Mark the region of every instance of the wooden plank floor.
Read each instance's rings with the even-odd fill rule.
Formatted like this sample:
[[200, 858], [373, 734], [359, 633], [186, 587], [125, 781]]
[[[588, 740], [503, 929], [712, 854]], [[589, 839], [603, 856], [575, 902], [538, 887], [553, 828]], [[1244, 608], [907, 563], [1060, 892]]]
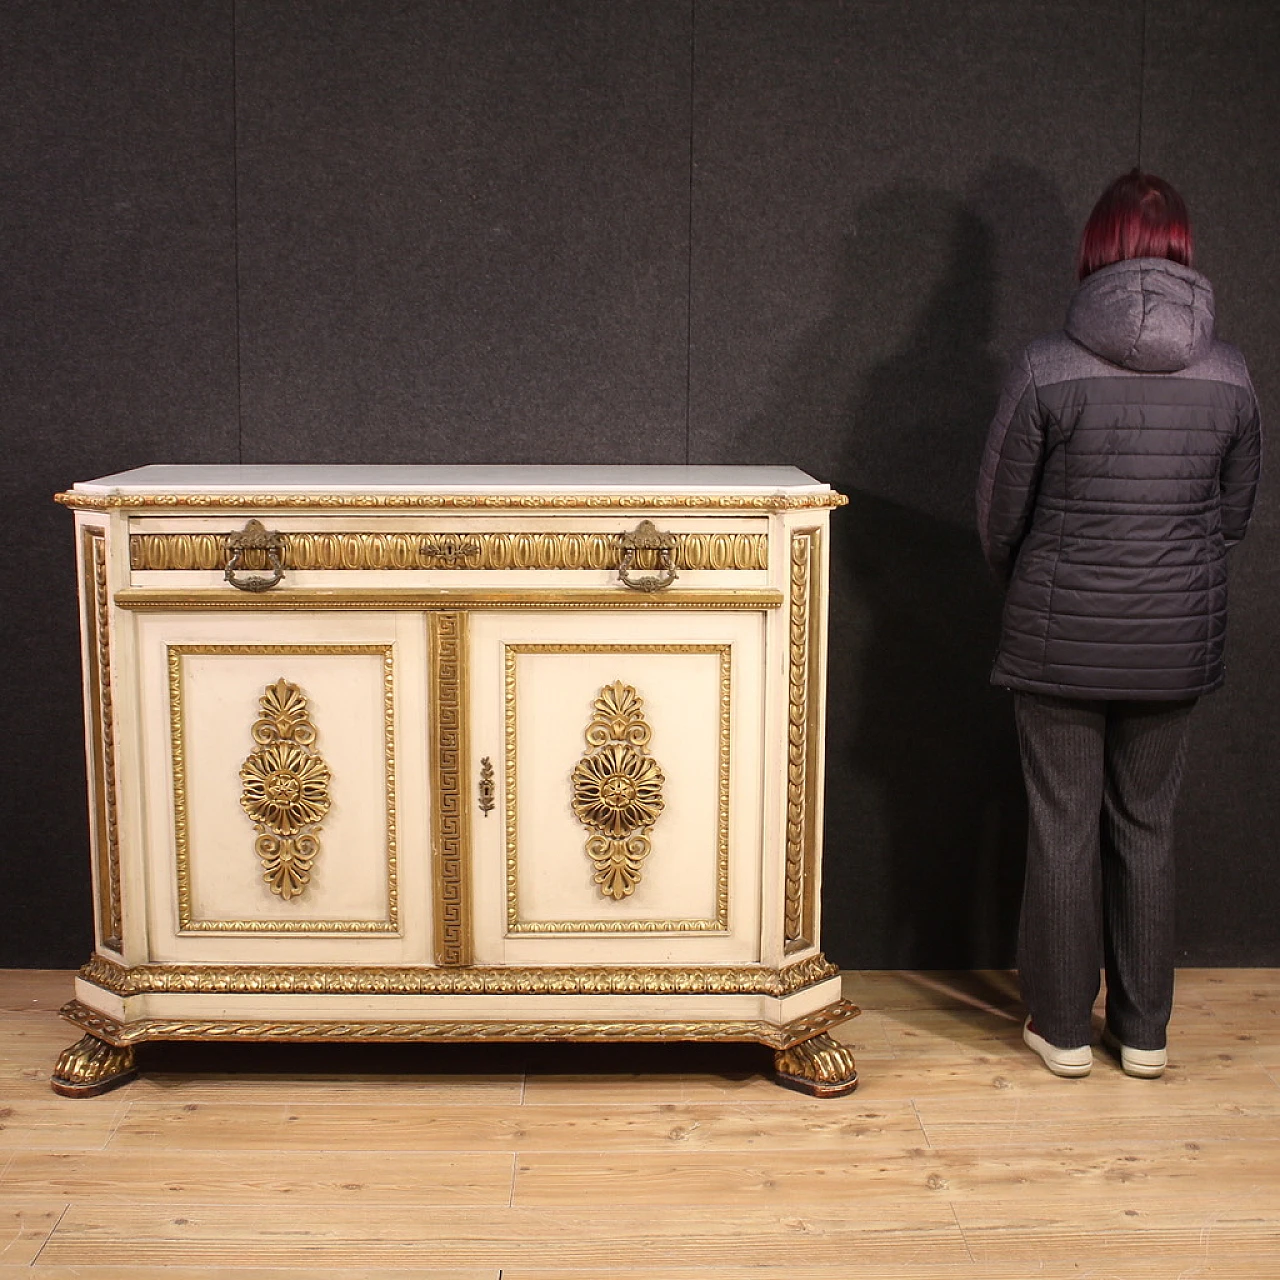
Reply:
[[320, 1273], [328, 1280], [845, 1280], [1277, 1280], [1280, 1268], [1280, 970], [1191, 970], [1180, 973], [1167, 1076], [1154, 1082], [1129, 1079], [1102, 1053], [1087, 1080], [1055, 1079], [1020, 1045], [1020, 1008], [1010, 974], [849, 973], [845, 992], [866, 1011], [842, 1033], [855, 1046], [862, 1083], [851, 1097], [820, 1102], [773, 1085], [768, 1052], [749, 1046], [148, 1046], [141, 1079], [99, 1099], [61, 1100], [47, 1089], [51, 1063], [76, 1034], [55, 1016], [71, 989], [71, 974], [0, 970], [0, 1280], [292, 1280]]

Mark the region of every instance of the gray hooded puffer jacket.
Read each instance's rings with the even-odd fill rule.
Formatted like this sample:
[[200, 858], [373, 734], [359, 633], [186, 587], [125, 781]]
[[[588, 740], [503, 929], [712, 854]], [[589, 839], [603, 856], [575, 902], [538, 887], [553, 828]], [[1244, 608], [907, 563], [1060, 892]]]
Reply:
[[1006, 381], [987, 442], [978, 488], [979, 531], [986, 560], [1007, 588], [1000, 645], [991, 681], [1015, 689], [1082, 699], [1180, 700], [1209, 692], [1222, 684], [1227, 602], [1225, 550], [1243, 537], [1253, 508], [1261, 455], [1259, 411], [1243, 357], [1213, 336], [1213, 292], [1205, 277], [1165, 259], [1133, 259], [1101, 269], [1082, 282], [1069, 306], [1065, 330], [1031, 343], [1020, 355]]

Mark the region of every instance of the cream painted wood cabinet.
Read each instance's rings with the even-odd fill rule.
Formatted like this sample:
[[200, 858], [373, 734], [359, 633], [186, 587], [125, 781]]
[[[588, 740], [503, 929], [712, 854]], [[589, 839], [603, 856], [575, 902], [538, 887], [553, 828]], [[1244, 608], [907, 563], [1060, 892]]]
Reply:
[[846, 1093], [857, 1082], [852, 1055], [826, 1033], [854, 1014], [818, 944], [828, 514], [845, 499], [793, 468], [629, 467], [159, 467], [84, 482], [58, 498], [76, 512], [97, 940], [64, 1015], [85, 1034], [57, 1063], [52, 1086], [73, 1097], [104, 1091], [135, 1073], [135, 1046], [147, 1040], [747, 1040], [773, 1047], [779, 1081], [820, 1094]]

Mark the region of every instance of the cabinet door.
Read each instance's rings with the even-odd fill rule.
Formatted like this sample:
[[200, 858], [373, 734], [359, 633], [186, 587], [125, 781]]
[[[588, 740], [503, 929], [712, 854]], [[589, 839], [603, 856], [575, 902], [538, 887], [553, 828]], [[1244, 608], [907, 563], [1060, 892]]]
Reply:
[[146, 836], [142, 870], [148, 907], [148, 957], [157, 960], [396, 962], [427, 957], [426, 683], [426, 647], [420, 614], [147, 614], [138, 619], [143, 804]]
[[561, 611], [474, 615], [471, 620], [472, 770], [493, 774], [494, 808], [473, 818], [475, 959], [480, 963], [549, 964], [630, 962], [747, 963], [759, 959], [764, 614], [747, 612], [640, 609], [597, 614]]

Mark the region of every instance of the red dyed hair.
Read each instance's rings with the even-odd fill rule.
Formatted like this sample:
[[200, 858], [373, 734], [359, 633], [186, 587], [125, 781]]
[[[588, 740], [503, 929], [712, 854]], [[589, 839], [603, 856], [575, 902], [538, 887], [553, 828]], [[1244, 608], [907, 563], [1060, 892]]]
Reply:
[[1111, 183], [1098, 200], [1084, 228], [1078, 255], [1078, 276], [1081, 281], [1100, 268], [1124, 260], [1143, 257], [1165, 258], [1189, 267], [1192, 261], [1193, 239], [1185, 203], [1177, 191], [1165, 180], [1136, 168]]

